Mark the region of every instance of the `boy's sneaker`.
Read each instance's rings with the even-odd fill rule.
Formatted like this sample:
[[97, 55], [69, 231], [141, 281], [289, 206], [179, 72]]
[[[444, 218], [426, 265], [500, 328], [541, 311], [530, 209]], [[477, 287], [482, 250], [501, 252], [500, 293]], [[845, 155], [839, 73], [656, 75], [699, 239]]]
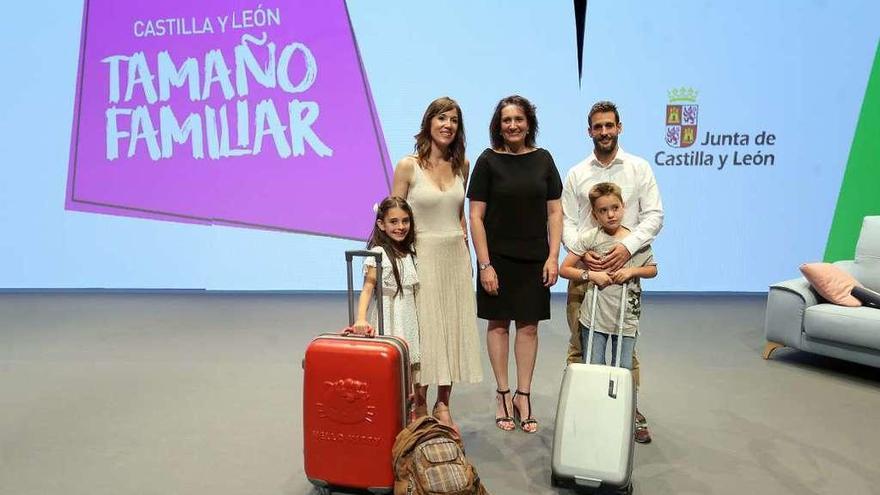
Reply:
[[641, 411], [636, 410], [635, 419], [635, 431], [634, 438], [635, 442], [645, 444], [650, 443], [652, 439], [650, 433], [648, 429], [646, 418], [639, 412]]

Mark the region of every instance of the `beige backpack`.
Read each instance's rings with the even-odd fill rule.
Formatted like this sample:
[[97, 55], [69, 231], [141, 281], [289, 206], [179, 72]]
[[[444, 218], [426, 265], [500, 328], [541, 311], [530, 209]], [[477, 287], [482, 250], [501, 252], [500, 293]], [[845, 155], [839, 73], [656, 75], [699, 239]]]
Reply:
[[392, 451], [395, 476], [394, 495], [489, 495], [483, 486], [475, 469], [466, 458], [459, 438], [453, 429], [441, 424], [432, 416], [425, 416], [412, 423], [397, 435]]

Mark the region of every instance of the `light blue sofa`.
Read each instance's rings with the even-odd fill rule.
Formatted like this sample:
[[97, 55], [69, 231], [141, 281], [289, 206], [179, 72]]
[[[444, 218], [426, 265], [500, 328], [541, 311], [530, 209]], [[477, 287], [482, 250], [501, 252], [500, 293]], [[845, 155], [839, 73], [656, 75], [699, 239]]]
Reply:
[[[865, 307], [845, 307], [827, 303], [816, 293], [805, 279], [801, 277], [771, 285], [768, 294], [765, 322], [765, 334], [767, 342], [762, 355], [767, 360], [777, 348], [786, 346], [809, 352], [851, 361], [880, 368], [880, 309]], [[867, 288], [880, 292], [880, 216], [870, 216], [864, 218], [856, 249], [855, 260], [839, 261], [834, 264], [852, 275]]]

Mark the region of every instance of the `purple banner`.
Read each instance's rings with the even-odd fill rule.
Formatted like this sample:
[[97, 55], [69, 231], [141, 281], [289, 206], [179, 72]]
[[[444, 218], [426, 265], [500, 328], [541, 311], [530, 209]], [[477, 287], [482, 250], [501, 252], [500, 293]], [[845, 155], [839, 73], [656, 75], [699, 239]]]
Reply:
[[389, 193], [391, 168], [344, 1], [270, 1], [86, 0], [67, 189], [66, 209], [165, 220], [283, 230], [364, 240], [372, 227], [372, 205]]

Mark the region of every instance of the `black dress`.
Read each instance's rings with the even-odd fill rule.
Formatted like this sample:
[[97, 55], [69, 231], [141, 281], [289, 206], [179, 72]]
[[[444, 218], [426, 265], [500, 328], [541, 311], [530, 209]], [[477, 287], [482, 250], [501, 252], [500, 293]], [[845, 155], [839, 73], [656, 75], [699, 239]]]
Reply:
[[498, 320], [536, 321], [550, 319], [550, 291], [543, 284], [543, 267], [549, 255], [547, 201], [560, 199], [563, 185], [550, 152], [540, 148], [531, 152], [517, 155], [500, 153], [487, 148], [477, 159], [469, 182], [468, 199], [487, 203], [484, 219], [490, 262], [498, 275], [499, 289], [497, 297], [487, 294], [477, 278], [477, 296], [478, 316], [483, 319]]

